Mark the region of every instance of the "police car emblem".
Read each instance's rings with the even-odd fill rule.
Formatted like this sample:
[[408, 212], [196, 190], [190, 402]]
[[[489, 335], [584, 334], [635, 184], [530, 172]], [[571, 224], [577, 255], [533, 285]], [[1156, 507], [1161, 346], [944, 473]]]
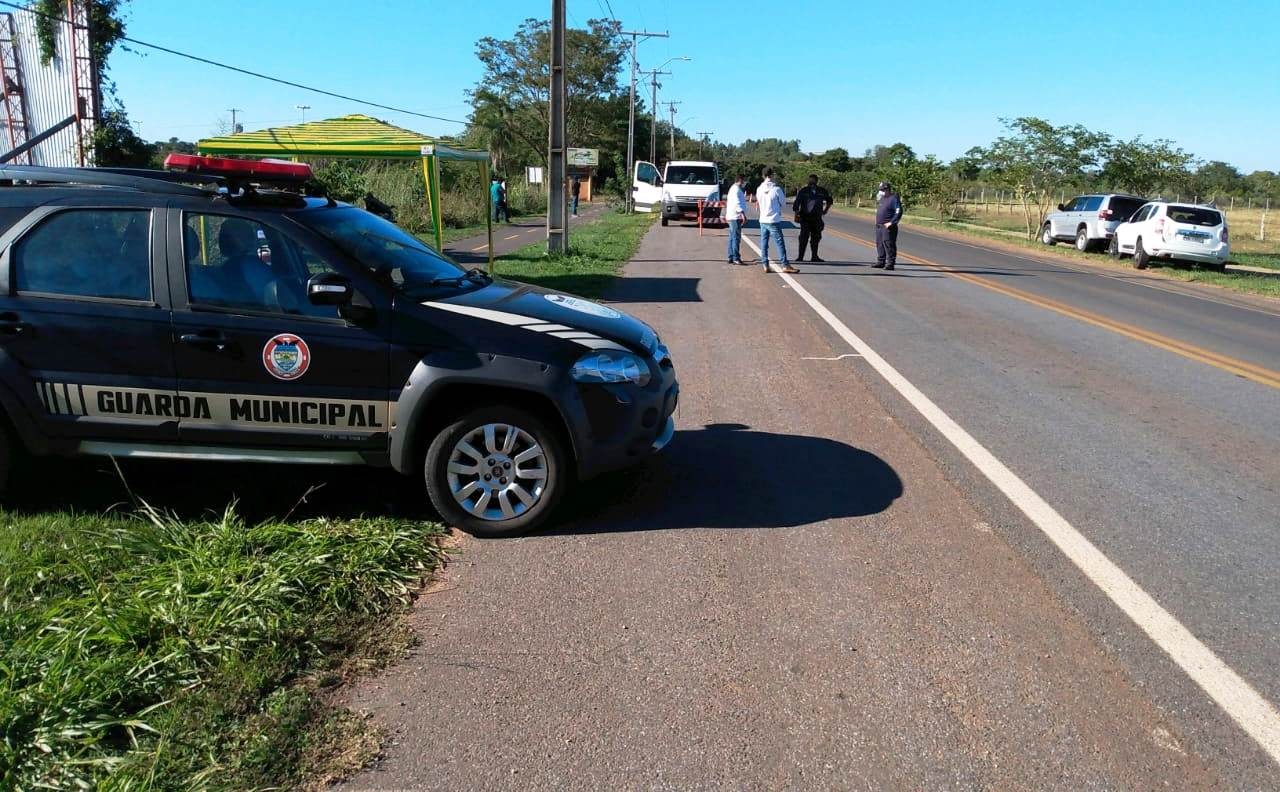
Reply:
[[290, 334], [278, 334], [267, 341], [263, 351], [263, 361], [265, 369], [274, 377], [281, 380], [291, 380], [298, 379], [306, 373], [310, 364], [310, 354], [308, 346], [302, 338]]
[[562, 294], [546, 294], [545, 298], [549, 301], [562, 307], [605, 318], [616, 319], [621, 317], [620, 313], [612, 309], [594, 302]]

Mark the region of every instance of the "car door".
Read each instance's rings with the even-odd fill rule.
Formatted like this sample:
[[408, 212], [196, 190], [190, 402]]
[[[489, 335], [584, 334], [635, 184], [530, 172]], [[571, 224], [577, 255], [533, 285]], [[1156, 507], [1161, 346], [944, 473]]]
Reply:
[[[204, 446], [226, 446], [323, 451], [352, 462], [351, 453], [385, 451], [393, 416], [388, 394], [390, 303], [380, 290], [323, 240], [277, 213], [238, 213], [173, 208], [169, 217], [170, 288], [174, 294], [174, 355], [179, 393], [192, 401], [191, 415], [183, 417], [179, 430], [182, 442]], [[307, 297], [307, 282], [315, 276], [338, 277], [354, 285], [361, 315], [330, 306], [312, 304]]]
[[662, 199], [662, 179], [657, 168], [654, 164], [639, 160], [635, 165], [632, 190], [634, 206], [637, 211], [649, 212], [661, 207]]
[[4, 234], [0, 259], [0, 363], [5, 381], [45, 438], [133, 444], [176, 440], [180, 411], [171, 349], [169, 297], [163, 272], [165, 231], [161, 211], [142, 204], [114, 206], [41, 206]]
[[1133, 249], [1137, 238], [1144, 223], [1151, 213], [1154, 205], [1148, 204], [1141, 207], [1128, 222], [1123, 224], [1116, 229], [1118, 247], [1127, 252]]
[[1061, 238], [1074, 237], [1077, 223], [1078, 212], [1085, 199], [1081, 197], [1075, 197], [1065, 204], [1062, 212], [1057, 215], [1053, 230], [1054, 235]]

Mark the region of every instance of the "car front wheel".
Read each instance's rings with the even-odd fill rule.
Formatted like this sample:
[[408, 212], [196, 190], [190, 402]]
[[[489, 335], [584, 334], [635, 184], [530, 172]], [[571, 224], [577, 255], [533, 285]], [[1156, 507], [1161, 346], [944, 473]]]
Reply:
[[496, 405], [471, 409], [441, 430], [428, 446], [424, 475], [432, 503], [447, 522], [478, 537], [505, 537], [524, 533], [540, 526], [554, 510], [567, 484], [569, 461], [559, 434], [541, 417], [517, 408]]
[[1108, 246], [1108, 252], [1111, 257], [1118, 260], [1123, 257], [1119, 247], [1118, 239], [1116, 236], [1112, 236]]
[[1053, 235], [1051, 225], [1047, 222], [1042, 229], [1042, 243], [1049, 246], [1056, 245], [1056, 239]]

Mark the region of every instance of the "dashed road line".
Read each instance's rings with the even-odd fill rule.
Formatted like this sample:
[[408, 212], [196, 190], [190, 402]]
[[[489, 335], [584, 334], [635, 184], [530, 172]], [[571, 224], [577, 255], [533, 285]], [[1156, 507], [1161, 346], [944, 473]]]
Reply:
[[[1280, 765], [1280, 712], [1172, 615], [1010, 469], [884, 359], [790, 275], [778, 272], [779, 276], [852, 348], [995, 486], [1002, 492], [1057, 548], [1195, 682], [1212, 700], [1276, 762]], [[760, 248], [745, 236], [742, 241], [760, 256]]]

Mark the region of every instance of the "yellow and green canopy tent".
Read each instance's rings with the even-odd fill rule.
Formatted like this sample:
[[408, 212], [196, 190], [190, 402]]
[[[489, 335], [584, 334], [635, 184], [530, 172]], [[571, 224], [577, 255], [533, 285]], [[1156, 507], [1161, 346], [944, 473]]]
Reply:
[[427, 195], [437, 249], [442, 247], [439, 164], [441, 160], [474, 161], [480, 168], [482, 185], [486, 186], [485, 193], [489, 231], [490, 263], [492, 267], [492, 208], [489, 204], [488, 176], [489, 157], [487, 152], [453, 147], [421, 134], [401, 128], [362, 114], [353, 115], [200, 140], [196, 150], [202, 154], [287, 158], [296, 160], [301, 157], [355, 159], [421, 159]]

